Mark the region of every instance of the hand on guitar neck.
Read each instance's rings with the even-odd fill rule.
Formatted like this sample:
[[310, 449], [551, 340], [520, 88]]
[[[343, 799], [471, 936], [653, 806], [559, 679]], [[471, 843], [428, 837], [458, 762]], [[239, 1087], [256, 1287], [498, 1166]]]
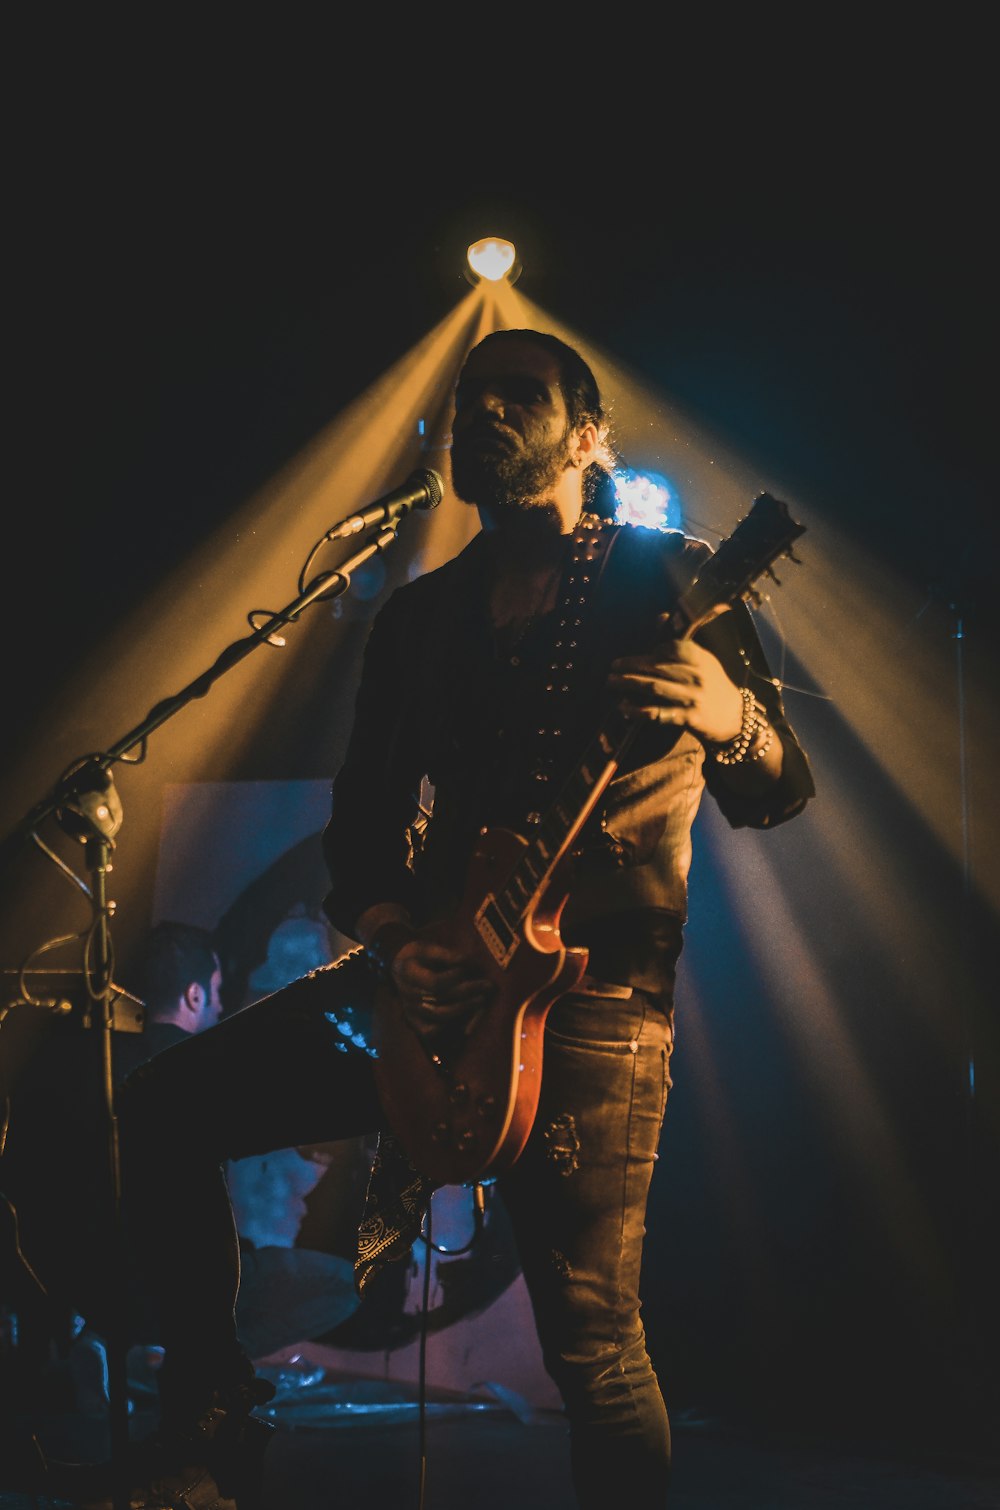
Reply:
[[[613, 663], [609, 686], [611, 691], [626, 700], [631, 715], [654, 723], [683, 725], [702, 738], [721, 743], [731, 740], [740, 730], [743, 702], [740, 690], [726, 673], [716, 656], [692, 640], [666, 639], [644, 655], [622, 658]], [[662, 621], [669, 631], [670, 617], [666, 614]]]
[[[745, 694], [727, 674], [717, 657], [691, 638], [665, 638], [643, 655], [621, 658], [613, 663], [608, 687], [621, 701], [621, 710], [629, 720], [688, 729], [709, 746], [727, 746], [737, 741], [744, 727]], [[767, 724], [759, 723], [760, 734], [748, 751], [750, 758], [734, 764], [730, 779], [747, 790], [764, 787], [781, 776], [782, 748], [780, 740], [767, 738]], [[673, 626], [671, 614], [661, 619], [665, 636], [670, 636]]]

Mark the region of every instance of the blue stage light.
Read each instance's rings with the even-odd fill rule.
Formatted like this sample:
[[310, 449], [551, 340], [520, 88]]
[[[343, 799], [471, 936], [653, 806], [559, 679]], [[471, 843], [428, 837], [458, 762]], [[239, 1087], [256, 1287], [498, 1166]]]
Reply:
[[660, 529], [681, 528], [681, 520], [679, 504], [665, 478], [659, 474], [627, 468], [615, 469], [613, 477], [617, 499], [615, 522]]

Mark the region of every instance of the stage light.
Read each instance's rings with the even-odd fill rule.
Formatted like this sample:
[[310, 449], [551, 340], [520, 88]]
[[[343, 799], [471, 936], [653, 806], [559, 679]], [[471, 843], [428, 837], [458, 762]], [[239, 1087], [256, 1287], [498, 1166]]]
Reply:
[[680, 527], [679, 512], [665, 479], [654, 473], [644, 473], [627, 468], [616, 470], [613, 474], [617, 503], [615, 517], [617, 523], [626, 523], [660, 529]]
[[466, 275], [473, 284], [480, 281], [497, 282], [505, 280], [512, 285], [520, 274], [521, 269], [516, 257], [516, 248], [512, 242], [498, 237], [483, 237], [469, 246], [467, 252], [467, 261], [471, 274], [467, 271]]

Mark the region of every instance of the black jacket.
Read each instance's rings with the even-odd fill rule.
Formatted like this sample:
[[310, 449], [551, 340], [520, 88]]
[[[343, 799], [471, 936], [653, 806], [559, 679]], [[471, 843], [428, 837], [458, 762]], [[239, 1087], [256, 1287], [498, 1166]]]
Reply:
[[[400, 901], [420, 920], [446, 913], [461, 897], [469, 857], [482, 828], [508, 828], [530, 837], [534, 816], [550, 810], [598, 725], [614, 711], [604, 687], [612, 659], [647, 649], [663, 631], [658, 622], [713, 554], [706, 544], [679, 532], [610, 525], [605, 567], [579, 622], [574, 615], [577, 588], [567, 564], [559, 609], [537, 622], [513, 653], [500, 654], [488, 612], [487, 546], [481, 533], [452, 561], [395, 590], [374, 620], [366, 650], [348, 753], [333, 786], [332, 812], [322, 840], [332, 883], [324, 905], [336, 928], [351, 938], [358, 914], [377, 902]], [[761, 797], [739, 795], [725, 766], [706, 759], [704, 745], [690, 732], [644, 726], [573, 846], [572, 885], [560, 928], [564, 942], [589, 946], [591, 971], [602, 978], [659, 990], [670, 983], [686, 915], [692, 826], [706, 786], [732, 826], [772, 827], [799, 812], [815, 792], [809, 764], [788, 721], [749, 610], [741, 601], [697, 633], [697, 640], [715, 653], [736, 684], [752, 686], [784, 748], [782, 775]]]

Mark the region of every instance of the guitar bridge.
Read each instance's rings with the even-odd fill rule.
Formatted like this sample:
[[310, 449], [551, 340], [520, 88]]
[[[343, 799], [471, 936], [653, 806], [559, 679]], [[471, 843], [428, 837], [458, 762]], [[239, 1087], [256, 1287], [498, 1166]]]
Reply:
[[506, 965], [517, 947], [518, 936], [506, 923], [493, 894], [487, 896], [475, 915], [474, 920], [477, 931], [494, 959], [502, 966]]

